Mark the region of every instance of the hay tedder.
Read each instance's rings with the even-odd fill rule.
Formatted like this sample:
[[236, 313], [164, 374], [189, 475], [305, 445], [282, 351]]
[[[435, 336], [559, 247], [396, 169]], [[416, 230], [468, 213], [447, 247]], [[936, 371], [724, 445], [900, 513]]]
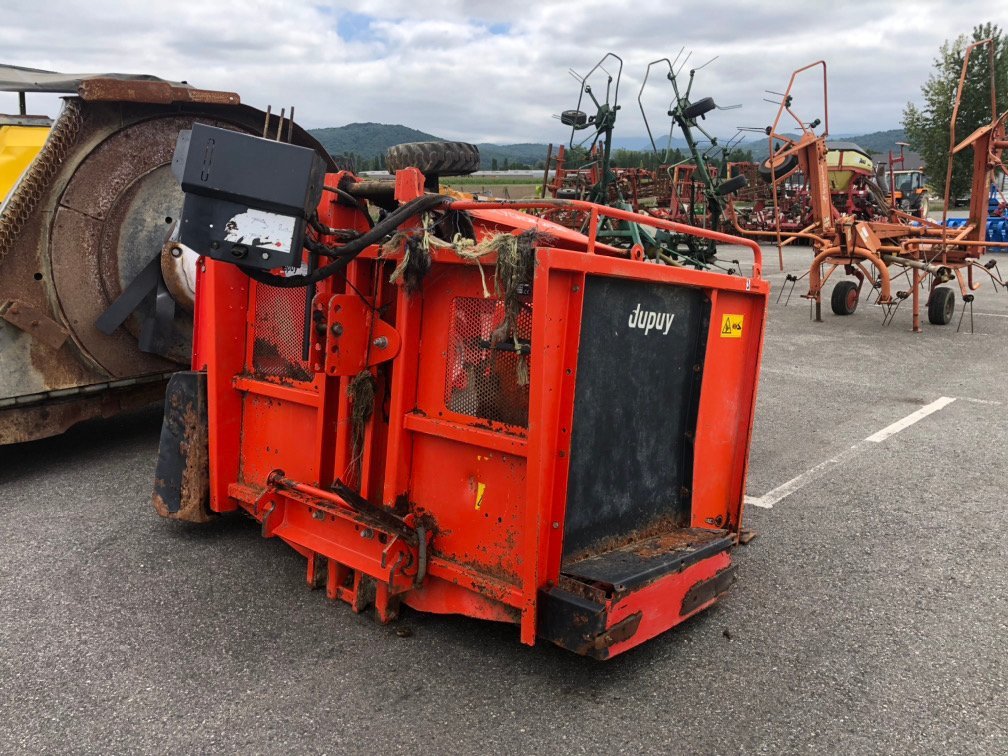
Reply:
[[[843, 167], [845, 150], [830, 150], [827, 145], [826, 63], [822, 60], [795, 71], [783, 96], [775, 121], [767, 130], [771, 154], [762, 167], [773, 189], [775, 205], [779, 187], [790, 176], [800, 171], [808, 185], [812, 224], [782, 240], [780, 228], [775, 232], [780, 244], [804, 237], [812, 243], [815, 255], [808, 272], [809, 288], [806, 296], [814, 307], [816, 321], [821, 319], [821, 295], [827, 280], [840, 268], [853, 278], [838, 282], [831, 292], [831, 308], [836, 315], [850, 315], [855, 311], [866, 282], [883, 312], [883, 324], [891, 323], [901, 302], [911, 299], [913, 331], [920, 331], [920, 303], [924, 289], [929, 323], [940, 326], [952, 321], [957, 291], [943, 284], [955, 280], [965, 306], [971, 309], [979, 272], [990, 277], [995, 288], [1004, 285], [994, 259], [982, 264], [980, 259], [986, 250], [1008, 247], [1008, 242], [987, 241], [988, 191], [993, 177], [1005, 170], [1001, 155], [1008, 145], [1005, 129], [1008, 112], [998, 114], [996, 106], [992, 42], [987, 40], [971, 44], [966, 50], [952, 114], [944, 216], [940, 223], [916, 216], [889, 204], [887, 194], [868, 176], [870, 160], [862, 166], [850, 162], [851, 184], [862, 187], [848, 191], [850, 202], [845, 206], [832, 200], [837, 187], [835, 166], [831, 166], [830, 155], [837, 153]], [[990, 121], [957, 143], [956, 122], [963, 90], [973, 51], [986, 46], [991, 56]], [[973, 176], [969, 216], [960, 227], [948, 228], [947, 220], [953, 156], [969, 148], [973, 155]], [[823, 79], [823, 131], [816, 135], [819, 120], [804, 122], [792, 109], [791, 90], [799, 74], [820, 68]], [[801, 132], [795, 137], [782, 132], [784, 117]], [[894, 279], [905, 276], [909, 289], [894, 291]]]
[[[153, 503], [165, 517], [199, 522], [237, 509], [257, 520], [263, 536], [280, 538], [307, 558], [307, 583], [360, 611], [372, 605], [383, 622], [395, 618], [400, 607], [515, 623], [527, 645], [540, 637], [581, 654], [604, 659], [630, 649], [709, 606], [735, 580], [730, 553], [740, 537], [743, 496], [768, 293], [756, 243], [578, 200], [495, 201], [461, 200], [433, 193], [438, 164], [397, 169], [394, 181], [381, 184], [344, 172], [328, 172], [312, 150], [197, 125], [181, 138], [174, 166], [186, 195], [179, 240], [199, 253], [192, 369], [174, 376], [168, 389]], [[754, 255], [751, 273], [731, 275], [644, 260], [639, 251], [603, 241], [600, 226], [615, 223], [747, 245]], [[574, 210], [589, 218], [584, 234], [522, 210]]]
[[[632, 210], [682, 224], [722, 231], [721, 218], [729, 196], [746, 185], [746, 178], [722, 176], [722, 163], [711, 159], [714, 151], [721, 152], [718, 142], [697, 123], [718, 106], [708, 97], [690, 100], [696, 68], [689, 71], [689, 84], [680, 92], [674, 65], [682, 55], [682, 50], [674, 62], [666, 58], [649, 63], [637, 101], [649, 131], [642, 96], [653, 66], [667, 65], [674, 98], [668, 109], [673, 129], [677, 124], [683, 131], [692, 156], [676, 164], [669, 164], [671, 129], [668, 148], [660, 153], [652, 135], [651, 140], [658, 165], [656, 171], [642, 168], [614, 168], [611, 164], [612, 141], [619, 104], [619, 90], [623, 61], [610, 52], [583, 76], [571, 71], [579, 83], [579, 98], [575, 109], [563, 111], [559, 119], [572, 130], [568, 150], [560, 146], [553, 181], [545, 186], [553, 197], [583, 199], [624, 210]], [[644, 257], [668, 264], [682, 264], [734, 272], [736, 268], [718, 262], [715, 240], [690, 233], [679, 234], [626, 221], [602, 218], [597, 232], [602, 240], [618, 246], [638, 248]], [[564, 208], [545, 210], [544, 217], [574, 229], [587, 230], [590, 217], [585, 213]], [[587, 144], [590, 162], [573, 168], [566, 165], [567, 156]], [[700, 132], [711, 144], [710, 150], [701, 150], [693, 132]], [[596, 113], [589, 115], [582, 108], [593, 104]]]

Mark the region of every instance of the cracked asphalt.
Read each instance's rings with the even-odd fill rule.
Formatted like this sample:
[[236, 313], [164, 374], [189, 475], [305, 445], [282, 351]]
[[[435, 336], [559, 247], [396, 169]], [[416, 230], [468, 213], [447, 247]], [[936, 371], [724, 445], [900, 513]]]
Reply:
[[[775, 270], [748, 492], [758, 497], [943, 395], [957, 400], [879, 444], [868, 444], [769, 509], [747, 508], [746, 522], [760, 537], [736, 551], [740, 581], [717, 606], [628, 654], [600, 664], [549, 646], [523, 647], [511, 626], [409, 612], [389, 627], [305, 588], [303, 559], [238, 516], [202, 528], [161, 521], [149, 503], [160, 420], [157, 411], [82, 425], [58, 438], [0, 449], [0, 746], [3, 752], [222, 752], [639, 753], [1008, 753], [1008, 580], [1006, 567], [1008, 436], [1005, 383], [1008, 360], [1008, 294], [985, 287], [975, 299], [975, 333], [949, 326], [910, 333], [908, 304], [885, 329], [879, 309], [862, 305], [853, 316], [813, 323], [799, 289], [788, 306], [773, 302], [784, 276]], [[787, 251], [789, 271], [808, 263], [808, 249]], [[776, 251], [767, 248], [767, 269], [776, 268]]]

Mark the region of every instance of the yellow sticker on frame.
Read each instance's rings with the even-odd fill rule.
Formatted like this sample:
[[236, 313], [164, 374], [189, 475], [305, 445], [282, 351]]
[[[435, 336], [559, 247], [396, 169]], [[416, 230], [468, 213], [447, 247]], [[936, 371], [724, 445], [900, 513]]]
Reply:
[[725, 314], [722, 318], [720, 333], [721, 338], [742, 338], [744, 316], [740, 314]]

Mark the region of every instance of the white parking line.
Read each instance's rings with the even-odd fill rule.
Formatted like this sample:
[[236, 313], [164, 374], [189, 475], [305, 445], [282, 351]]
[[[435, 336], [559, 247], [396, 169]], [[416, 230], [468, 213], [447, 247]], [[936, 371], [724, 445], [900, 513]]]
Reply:
[[940, 397], [940, 398], [921, 408], [900, 420], [867, 437], [864, 441], [879, 443], [921, 420], [955, 401], [955, 397]]
[[839, 464], [859, 454], [873, 444], [878, 444], [955, 401], [956, 397], [941, 397], [936, 400], [856, 443], [847, 449], [815, 466], [759, 497], [745, 496], [744, 504], [767, 509], [773, 508], [776, 503], [802, 488]]

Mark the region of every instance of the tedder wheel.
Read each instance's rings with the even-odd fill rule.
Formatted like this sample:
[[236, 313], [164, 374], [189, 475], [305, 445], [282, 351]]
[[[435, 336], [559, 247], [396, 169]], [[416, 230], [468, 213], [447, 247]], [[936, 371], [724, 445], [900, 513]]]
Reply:
[[772, 183], [775, 177], [778, 180], [786, 176], [797, 168], [799, 163], [797, 155], [792, 153], [783, 158], [775, 157], [765, 159], [758, 167], [757, 172], [761, 178], [767, 183]]
[[740, 190], [747, 185], [747, 178], [743, 175], [739, 174], [722, 182], [717, 189], [718, 194], [722, 196], [727, 196]]
[[706, 97], [692, 103], [683, 110], [683, 117], [690, 120], [694, 120], [704, 115], [717, 107], [712, 97]]
[[577, 110], [567, 110], [562, 111], [560, 119], [562, 124], [569, 126], [581, 127], [586, 125], [588, 121], [588, 117], [584, 112]]
[[850, 315], [854, 313], [857, 307], [859, 295], [857, 283], [848, 280], [844, 280], [837, 283], [832, 292], [831, 299], [831, 307], [833, 312], [837, 315]]
[[951, 322], [955, 307], [955, 292], [949, 287], [938, 287], [933, 290], [929, 298], [928, 305], [928, 319], [931, 324], [936, 325], [945, 325]]
[[415, 167], [426, 175], [446, 176], [471, 174], [480, 168], [480, 157], [478, 148], [470, 143], [444, 141], [446, 142], [425, 142], [407, 143], [394, 146], [387, 150], [385, 161], [387, 170], [391, 173], [409, 167]]

